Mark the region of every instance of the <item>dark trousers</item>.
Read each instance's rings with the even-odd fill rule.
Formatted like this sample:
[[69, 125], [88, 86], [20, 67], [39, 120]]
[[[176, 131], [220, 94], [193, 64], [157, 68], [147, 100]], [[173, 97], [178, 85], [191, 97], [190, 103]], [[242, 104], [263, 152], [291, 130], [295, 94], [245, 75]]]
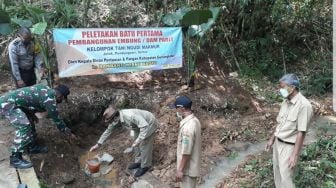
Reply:
[[[31, 86], [36, 84], [36, 77], [35, 73], [34, 68], [32, 68], [28, 70], [20, 69], [21, 80], [22, 79], [26, 86]], [[15, 80], [16, 87], [19, 88], [16, 81]]]

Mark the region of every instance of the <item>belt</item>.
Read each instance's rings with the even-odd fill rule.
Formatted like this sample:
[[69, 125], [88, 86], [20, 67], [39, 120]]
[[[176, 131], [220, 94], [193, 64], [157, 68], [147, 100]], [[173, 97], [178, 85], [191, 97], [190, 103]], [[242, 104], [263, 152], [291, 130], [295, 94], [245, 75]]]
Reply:
[[287, 142], [279, 138], [277, 138], [278, 140], [279, 141], [283, 143], [291, 145], [295, 145], [295, 143]]
[[27, 69], [19, 68], [19, 71], [26, 73], [29, 73], [34, 71], [34, 67], [29, 68], [31, 69]]

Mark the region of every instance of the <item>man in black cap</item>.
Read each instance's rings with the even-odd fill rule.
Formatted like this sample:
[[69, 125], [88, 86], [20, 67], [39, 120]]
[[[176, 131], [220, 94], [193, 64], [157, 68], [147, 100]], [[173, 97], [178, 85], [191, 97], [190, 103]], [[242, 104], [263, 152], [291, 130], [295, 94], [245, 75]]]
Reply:
[[71, 139], [77, 139], [71, 132], [62, 119], [60, 119], [56, 104], [62, 102], [70, 93], [69, 88], [64, 85], [60, 85], [54, 89], [52, 89], [47, 86], [40, 84], [19, 89], [10, 92], [0, 97], [0, 117], [4, 117], [9, 120], [10, 124], [14, 126], [16, 130], [15, 133], [15, 138], [11, 148], [12, 154], [10, 161], [11, 166], [22, 169], [32, 167], [32, 163], [27, 161], [22, 158], [22, 153], [26, 150], [30, 153], [43, 153], [48, 151], [46, 147], [37, 146], [34, 142], [34, 134], [32, 128], [31, 122], [28, 117], [37, 112], [47, 112], [49, 117], [53, 120], [59, 130], [67, 135]]
[[198, 119], [193, 113], [191, 109], [192, 105], [192, 101], [186, 96], [182, 96], [177, 98], [173, 106], [176, 110], [176, 115], [180, 122], [178, 139], [177, 148], [177, 162], [176, 181], [180, 183], [180, 188], [195, 188], [197, 185], [197, 179], [200, 175], [201, 151], [201, 125]]

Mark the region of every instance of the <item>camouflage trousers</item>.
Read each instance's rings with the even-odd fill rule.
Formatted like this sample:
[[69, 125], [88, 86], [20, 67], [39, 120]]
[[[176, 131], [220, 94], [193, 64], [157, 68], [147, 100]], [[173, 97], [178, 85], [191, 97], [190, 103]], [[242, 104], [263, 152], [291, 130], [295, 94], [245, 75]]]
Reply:
[[27, 146], [33, 142], [34, 138], [33, 134], [32, 129], [31, 121], [23, 111], [22, 109], [16, 107], [15, 105], [8, 102], [2, 102], [0, 99], [0, 117], [4, 117], [8, 120], [9, 120], [10, 124], [15, 127], [15, 136], [11, 150], [13, 152], [23, 152]]

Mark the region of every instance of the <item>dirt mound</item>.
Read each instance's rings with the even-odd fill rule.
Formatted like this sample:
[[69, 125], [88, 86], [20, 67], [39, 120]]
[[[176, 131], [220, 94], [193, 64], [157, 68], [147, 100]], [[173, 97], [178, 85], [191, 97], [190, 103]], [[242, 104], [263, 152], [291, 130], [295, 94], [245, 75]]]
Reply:
[[[102, 113], [110, 102], [121, 96], [127, 99], [121, 107], [128, 108], [138, 108], [153, 112], [161, 124], [155, 136], [153, 166], [151, 173], [167, 185], [174, 186], [174, 174], [176, 167], [176, 146], [179, 122], [175, 119], [175, 111], [168, 108], [178, 95], [188, 95], [193, 101], [193, 111], [200, 120], [202, 124], [203, 149], [201, 175], [208, 174], [209, 167], [218, 156], [228, 154], [225, 144], [235, 139], [248, 140], [253, 140], [253, 130], [266, 133], [270, 126], [261, 114], [257, 116], [252, 102], [254, 98], [235, 81], [230, 79], [222, 72], [212, 71], [217, 68], [211, 69], [211, 62], [204, 62], [206, 69], [202, 73], [199, 69], [196, 79], [196, 84], [194, 88], [184, 88], [183, 81], [184, 76], [182, 70], [172, 70], [126, 74], [106, 75], [60, 79], [56, 82], [70, 85], [71, 93], [68, 103], [60, 104], [60, 111], [62, 116], [80, 140], [78, 144], [70, 144], [62, 134], [52, 126], [50, 120], [43, 120], [38, 126], [40, 142], [46, 144], [50, 149], [49, 154], [33, 155], [32, 159], [39, 178], [47, 184], [54, 186], [58, 185], [60, 177], [65, 173], [74, 175], [75, 182], [67, 187], [92, 187], [94, 183], [92, 179], [86, 177], [78, 162], [78, 158], [87, 152], [90, 147], [95, 144], [106, 125], [101, 121]], [[126, 129], [117, 129], [102, 147], [100, 151], [111, 153], [114, 157], [113, 168], [117, 170], [120, 180], [126, 177], [124, 171], [128, 163], [133, 162], [133, 157], [123, 155], [123, 150], [131, 145], [132, 141]], [[39, 172], [40, 164], [44, 161], [44, 168]], [[246, 132], [250, 132], [250, 136], [246, 134]], [[249, 120], [254, 121], [253, 125]]]

